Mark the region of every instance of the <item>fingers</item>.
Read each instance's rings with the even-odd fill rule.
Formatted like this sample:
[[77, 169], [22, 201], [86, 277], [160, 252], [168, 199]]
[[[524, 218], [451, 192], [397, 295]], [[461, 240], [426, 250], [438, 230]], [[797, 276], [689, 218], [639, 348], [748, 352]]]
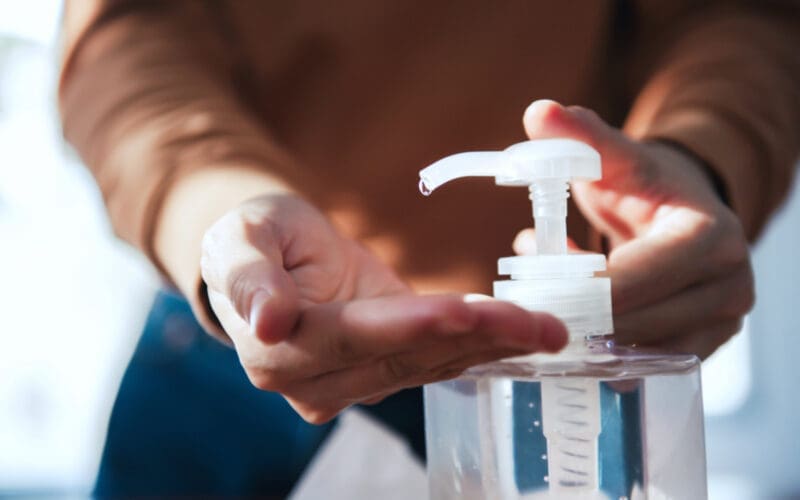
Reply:
[[[344, 308], [341, 316], [342, 328], [331, 336], [331, 346], [328, 351], [342, 363], [365, 361], [405, 352], [422, 352], [428, 348], [423, 344], [438, 341], [450, 345], [455, 354], [479, 346], [512, 347], [530, 351], [537, 350], [555, 351], [562, 347], [566, 341], [566, 330], [560, 322], [551, 316], [527, 311], [507, 302], [492, 300], [468, 302], [461, 296], [409, 296], [377, 299], [350, 303]], [[451, 340], [461, 336], [469, 339], [461, 343]]]
[[684, 226], [678, 238], [668, 230], [654, 233], [629, 242], [612, 252], [609, 269], [612, 277], [612, 291], [614, 303], [616, 337], [623, 343], [641, 343], [706, 357], [737, 331], [740, 320], [752, 307], [754, 300], [754, 282], [745, 242], [732, 228], [708, 226], [702, 223], [693, 228], [686, 217], [678, 217], [679, 225]]
[[631, 140], [618, 130], [608, 125], [592, 111], [576, 106], [565, 107], [552, 101], [541, 100], [532, 103], [526, 111], [523, 119], [526, 132], [531, 139], [550, 138], [569, 138], [588, 143], [600, 153], [603, 166], [602, 179], [594, 182], [572, 182], [572, 192], [577, 206], [595, 228], [599, 230], [614, 243], [631, 239], [652, 217], [652, 208], [660, 201], [656, 198], [663, 196], [659, 187], [662, 180], [659, 168], [642, 145]]
[[[402, 351], [384, 356], [369, 363], [357, 365], [338, 371], [326, 373], [288, 388], [284, 391], [293, 407], [306, 419], [314, 423], [325, 422], [347, 406], [362, 402], [368, 403], [378, 401], [390, 393], [404, 388], [416, 386], [456, 377], [469, 367], [496, 360], [525, 354], [535, 350], [553, 350], [553, 345], [562, 346], [561, 340], [554, 344], [533, 337], [523, 340], [516, 339], [508, 340], [489, 331], [479, 331], [472, 334], [450, 338], [436, 338], [410, 351]], [[540, 315], [539, 322], [555, 321], [550, 317]], [[491, 317], [485, 327], [493, 328]], [[556, 329], [562, 328], [556, 320]]]
[[737, 272], [693, 286], [662, 301], [615, 317], [615, 336], [621, 343], [633, 343], [654, 344], [688, 331], [712, 328], [716, 325], [738, 321], [752, 307], [754, 299], [752, 280], [752, 274], [749, 267], [744, 266]]
[[239, 213], [231, 213], [224, 217], [207, 232], [203, 241], [203, 255], [201, 261], [202, 276], [209, 289], [209, 295], [215, 295], [212, 305], [229, 334], [238, 328], [229, 315], [216, 310], [217, 306], [224, 302], [223, 297], [243, 320], [249, 324], [250, 332], [263, 342], [275, 343], [289, 336], [298, 314], [298, 296], [294, 281], [284, 268], [280, 242], [268, 224], [259, 225], [259, 246], [252, 241], [251, 228]]
[[523, 117], [523, 123], [529, 139], [560, 138], [570, 138], [589, 144], [601, 154], [604, 167], [602, 183], [619, 185], [621, 180], [625, 180], [633, 173], [641, 174], [633, 171], [636, 163], [631, 161], [639, 155], [635, 144], [618, 130], [610, 126], [591, 110], [577, 106], [565, 107], [555, 101], [547, 100], [536, 100], [526, 110]]
[[561, 348], [566, 341], [566, 332], [559, 320], [544, 314], [534, 314], [508, 303], [491, 300], [468, 303], [460, 296], [426, 296], [404, 295], [314, 306], [304, 311], [291, 339], [272, 346], [259, 355], [258, 367], [280, 375], [281, 379], [291, 381], [310, 378], [406, 352], [425, 352], [438, 342], [443, 342], [451, 347], [455, 356], [473, 344], [460, 344], [454, 340], [460, 336], [475, 337], [482, 346], [510, 346], [530, 351], [539, 350], [553, 351]]
[[[422, 297], [410, 295], [314, 306], [304, 312], [291, 338], [263, 349], [238, 349], [251, 382], [259, 388], [283, 393], [302, 416], [312, 422], [324, 421], [349, 404], [373, 399], [402, 388], [454, 376], [473, 364], [535, 351], [555, 351], [566, 345], [567, 335], [564, 325], [550, 315], [531, 313], [508, 303], [492, 300], [469, 302], [458, 296]], [[237, 347], [248, 340], [234, 337]]]
[[716, 249], [722, 243], [712, 220], [703, 214], [684, 210], [668, 220], [662, 220], [659, 227], [614, 249], [609, 256], [609, 274], [612, 279], [612, 293], [616, 314], [622, 314], [647, 304], [651, 304], [664, 299], [691, 285], [702, 282], [711, 277], [734, 268], [725, 261], [715, 258]]
[[[616, 314], [621, 314], [664, 299], [691, 286], [746, 269], [746, 273], [750, 273], [749, 249], [737, 220], [723, 213], [710, 214], [683, 207], [661, 207], [663, 213], [646, 233], [615, 248], [609, 256], [609, 273], [612, 278], [612, 292]], [[745, 283], [752, 292], [752, 277]]]
[[369, 364], [356, 366], [348, 369], [322, 375], [312, 380], [302, 382], [286, 390], [287, 400], [303, 417], [313, 423], [323, 423], [348, 406], [358, 403], [372, 404], [399, 390], [456, 377], [471, 366], [513, 356], [523, 355], [528, 351], [511, 348], [478, 348], [476, 344], [466, 355], [462, 353], [463, 346], [455, 351], [461, 354], [453, 354], [453, 346], [440, 342], [426, 351], [418, 353], [407, 353], [390, 356]]

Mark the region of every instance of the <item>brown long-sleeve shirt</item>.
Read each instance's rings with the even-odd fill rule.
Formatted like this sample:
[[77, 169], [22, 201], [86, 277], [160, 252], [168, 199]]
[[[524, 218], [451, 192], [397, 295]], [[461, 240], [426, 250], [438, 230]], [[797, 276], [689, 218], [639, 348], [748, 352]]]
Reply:
[[[117, 233], [144, 251], [191, 300], [202, 320], [204, 298], [198, 293], [200, 237], [204, 228], [266, 178], [304, 196], [332, 217], [343, 231], [367, 244], [411, 282], [426, 288], [486, 291], [494, 276], [496, 258], [509, 254], [514, 233], [531, 224], [526, 194], [467, 180], [424, 200], [416, 190], [417, 171], [435, 159], [458, 151], [502, 148], [524, 138], [520, 122], [523, 110], [533, 99], [544, 98], [591, 107], [636, 138], [661, 138], [682, 144], [716, 171], [749, 236], [753, 239], [787, 191], [800, 142], [800, 14], [790, 2], [599, 1], [533, 2], [526, 0], [441, 2], [397, 0], [290, 1], [172, 1], [75, 0], [66, 2], [63, 70], [59, 94], [65, 134], [97, 178]], [[573, 214], [571, 235], [586, 245], [592, 232]]]

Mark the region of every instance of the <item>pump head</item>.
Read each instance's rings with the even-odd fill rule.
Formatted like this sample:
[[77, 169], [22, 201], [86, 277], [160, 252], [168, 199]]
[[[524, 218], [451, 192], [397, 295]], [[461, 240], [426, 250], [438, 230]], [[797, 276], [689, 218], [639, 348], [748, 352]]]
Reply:
[[511, 275], [511, 280], [495, 282], [495, 296], [529, 309], [551, 312], [565, 322], [573, 338], [608, 334], [613, 331], [611, 315], [610, 279], [594, 277], [594, 272], [606, 270], [605, 256], [597, 254], [567, 254], [566, 218], [569, 182], [576, 180], [594, 181], [601, 178], [601, 159], [598, 152], [586, 144], [572, 139], [544, 139], [528, 141], [513, 145], [503, 151], [461, 153], [441, 159], [420, 172], [420, 190], [427, 196], [443, 184], [457, 178], [479, 176], [493, 177], [499, 186], [529, 186], [536, 229], [537, 255], [502, 258], [499, 262], [499, 274]]
[[601, 178], [601, 163], [599, 153], [588, 145], [571, 139], [544, 139], [515, 144], [503, 151], [491, 152], [471, 152], [452, 155], [436, 162], [420, 172], [420, 190], [427, 195], [446, 182], [462, 177], [483, 176], [495, 177], [497, 185], [506, 186], [529, 186], [537, 230], [536, 237], [538, 254], [567, 254], [566, 218], [567, 212], [568, 183], [574, 180], [593, 181]]
[[596, 180], [601, 179], [601, 160], [598, 152], [585, 143], [570, 139], [543, 139], [523, 142], [513, 145], [502, 151], [465, 152], [445, 157], [420, 171], [420, 190], [427, 195], [445, 183], [458, 178], [479, 176], [495, 177], [497, 185], [510, 186], [528, 186], [538, 180], [553, 179]]

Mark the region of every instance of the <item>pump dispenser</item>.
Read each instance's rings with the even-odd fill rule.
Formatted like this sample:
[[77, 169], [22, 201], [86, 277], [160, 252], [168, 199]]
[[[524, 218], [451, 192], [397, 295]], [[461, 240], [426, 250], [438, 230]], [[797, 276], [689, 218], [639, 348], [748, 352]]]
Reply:
[[601, 178], [600, 154], [586, 144], [571, 139], [547, 139], [516, 144], [501, 152], [462, 153], [442, 159], [420, 172], [420, 190], [428, 195], [443, 184], [461, 177], [484, 176], [494, 177], [499, 186], [525, 186], [529, 188], [536, 230], [537, 256], [502, 257], [498, 262], [499, 274], [511, 276], [511, 281], [495, 281], [494, 290], [496, 298], [514, 302], [528, 309], [549, 312], [559, 317], [567, 326], [571, 337], [582, 339], [586, 336], [610, 334], [613, 330], [609, 278], [593, 278], [595, 272], [606, 270], [605, 256], [598, 254], [568, 254], [567, 249], [567, 237], [566, 224], [569, 183], [575, 180], [593, 181]]
[[691, 355], [648, 354], [615, 346], [610, 339], [613, 332], [610, 278], [595, 275], [607, 268], [603, 254], [568, 253], [566, 223], [569, 182], [601, 179], [601, 157], [592, 147], [572, 139], [547, 139], [518, 143], [503, 151], [461, 153], [443, 159], [420, 171], [420, 189], [426, 196], [453, 179], [477, 176], [493, 177], [499, 186], [528, 186], [535, 220], [537, 255], [500, 258], [499, 273], [511, 279], [494, 282], [494, 296], [533, 311], [549, 312], [566, 323], [571, 343], [559, 355], [535, 354], [474, 367], [458, 379], [425, 386], [425, 396], [430, 498], [566, 499], [705, 498], [706, 490], [699, 361]]

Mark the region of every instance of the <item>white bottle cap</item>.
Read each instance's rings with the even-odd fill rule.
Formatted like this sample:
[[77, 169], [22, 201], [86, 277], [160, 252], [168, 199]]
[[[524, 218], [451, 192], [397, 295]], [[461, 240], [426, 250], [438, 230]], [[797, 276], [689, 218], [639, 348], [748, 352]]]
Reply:
[[586, 144], [570, 139], [543, 139], [523, 142], [512, 146], [503, 151], [462, 153], [450, 156], [438, 161], [420, 172], [420, 190], [427, 195], [443, 184], [457, 178], [477, 176], [493, 176], [498, 185], [529, 186], [536, 228], [537, 255], [501, 258], [498, 262], [499, 274], [510, 275], [511, 280], [494, 282], [495, 298], [509, 301], [530, 310], [548, 312], [558, 317], [566, 324], [572, 339], [582, 339], [588, 336], [605, 335], [613, 332], [610, 278], [595, 277], [594, 273], [606, 270], [606, 259], [602, 254], [568, 253], [566, 230], [568, 183], [573, 180], [598, 180], [601, 176], [601, 159], [598, 152]]
[[511, 280], [494, 281], [494, 298], [508, 301], [532, 311], [548, 312], [564, 322], [569, 332], [571, 340], [581, 340], [588, 337], [613, 333], [610, 278], [604, 277], [594, 277], [594, 272], [605, 270], [605, 256], [598, 254], [568, 254], [532, 256], [509, 257], [498, 260], [499, 275], [511, 275]]

